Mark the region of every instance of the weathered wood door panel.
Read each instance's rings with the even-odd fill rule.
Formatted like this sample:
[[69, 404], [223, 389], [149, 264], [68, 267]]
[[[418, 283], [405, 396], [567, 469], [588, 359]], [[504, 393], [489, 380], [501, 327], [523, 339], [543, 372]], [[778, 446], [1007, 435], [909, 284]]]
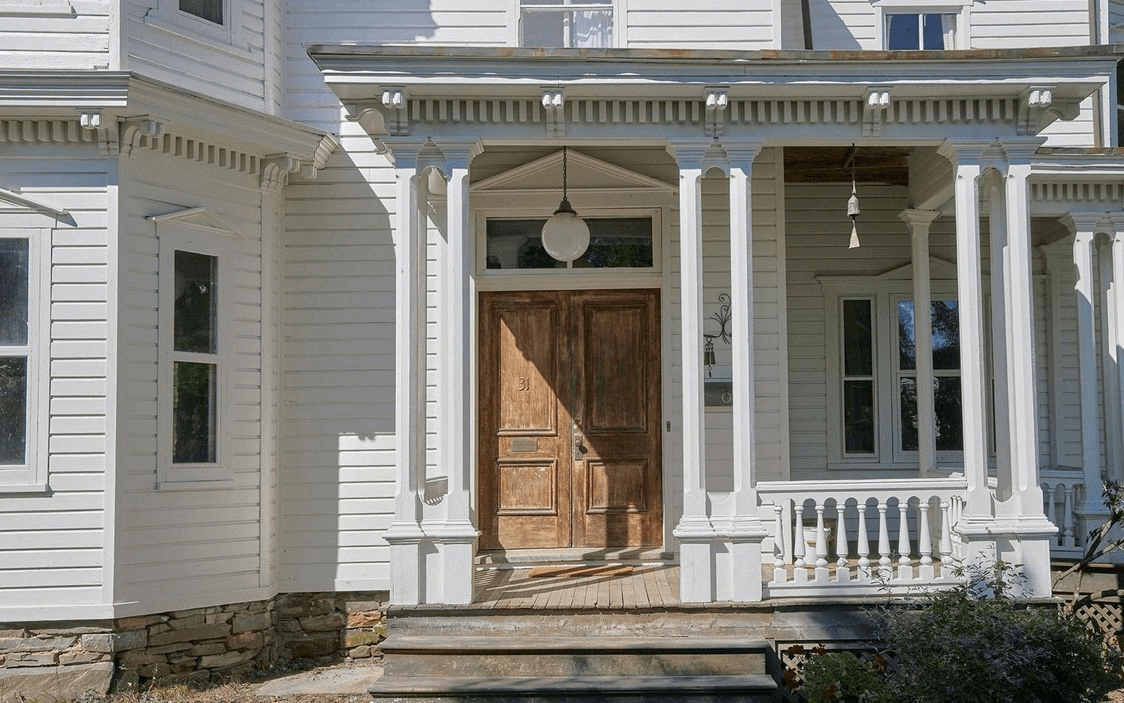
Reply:
[[482, 294], [481, 302], [480, 343], [480, 510], [483, 548], [615, 547], [659, 545], [662, 537], [658, 293], [654, 291], [539, 292]]

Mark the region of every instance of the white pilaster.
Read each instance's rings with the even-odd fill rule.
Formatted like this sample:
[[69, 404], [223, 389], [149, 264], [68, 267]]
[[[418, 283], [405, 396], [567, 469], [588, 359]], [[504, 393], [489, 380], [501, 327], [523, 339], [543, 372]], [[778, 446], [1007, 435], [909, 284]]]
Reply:
[[923, 477], [933, 472], [936, 467], [936, 431], [931, 331], [931, 295], [929, 233], [931, 224], [940, 214], [935, 211], [908, 209], [899, 214], [899, 218], [910, 227], [912, 247], [913, 295], [915, 339], [915, 357], [917, 396], [919, 475]]
[[1114, 439], [1115, 456], [1116, 460], [1109, 468], [1109, 479], [1116, 481], [1124, 481], [1124, 371], [1120, 368], [1124, 360], [1124, 332], [1121, 328], [1124, 323], [1124, 213], [1117, 212], [1110, 215], [1114, 230], [1111, 245], [1111, 267], [1113, 284], [1111, 294], [1111, 305], [1114, 312], [1112, 317], [1114, 334], [1116, 382], [1115, 403], [1116, 415], [1106, 434]]
[[424, 240], [420, 231], [421, 218], [415, 155], [404, 151], [396, 156], [397, 197], [394, 223], [396, 318], [395, 362], [396, 366], [395, 423], [397, 446], [395, 481], [394, 517], [384, 537], [391, 546], [391, 601], [396, 604], [417, 604], [422, 601], [424, 590], [422, 563], [424, 535], [420, 526], [420, 480], [425, 468], [425, 406], [424, 385], [425, 269]]
[[[989, 234], [991, 293], [991, 349], [992, 373], [995, 389], [992, 394], [993, 412], [993, 429], [997, 467], [1009, 467], [1011, 462], [1010, 441], [1010, 422], [1008, 396], [1005, 391], [1007, 384], [1007, 304], [1006, 291], [1008, 286], [1007, 241], [1007, 212], [1003, 178], [993, 170], [986, 181], [989, 192]], [[1001, 500], [1008, 498], [1014, 492], [1009, 480], [1010, 472], [1004, 468], [998, 472], [996, 493]]]
[[760, 144], [726, 144], [729, 167], [732, 352], [734, 515], [732, 526], [726, 534], [731, 555], [731, 590], [729, 594], [718, 593], [719, 600], [753, 602], [762, 600], [761, 544], [767, 533], [758, 515], [758, 498], [756, 488], [754, 353], [752, 171], [753, 160], [760, 151]]
[[[1081, 462], [1085, 488], [1082, 503], [1075, 508], [1083, 524], [1102, 518], [1105, 511], [1101, 500], [1100, 425], [1098, 401], [1095, 319], [1096, 299], [1094, 284], [1094, 261], [1096, 228], [1103, 213], [1072, 213], [1066, 218], [1066, 223], [1074, 233], [1072, 252], [1076, 279], [1074, 283], [1077, 331], [1079, 383], [1079, 403], [1081, 423]], [[1086, 516], [1095, 516], [1091, 520]]]
[[1098, 294], [1101, 303], [1102, 355], [1102, 382], [1105, 436], [1105, 455], [1107, 477], [1114, 480], [1124, 479], [1124, 439], [1119, 435], [1122, 421], [1120, 363], [1124, 358], [1121, 354], [1122, 343], [1120, 326], [1122, 309], [1119, 301], [1124, 290], [1124, 278], [1118, 277], [1117, 270], [1124, 267], [1114, 265], [1117, 255], [1121, 250], [1121, 231], [1124, 227], [1124, 222], [1118, 222], [1113, 216], [1114, 235], [1108, 244], [1100, 249], [1098, 259], [1101, 288]]
[[681, 601], [686, 602], [707, 602], [714, 599], [713, 544], [716, 535], [707, 514], [704, 398], [702, 352], [703, 289], [701, 180], [703, 175], [703, 162], [708, 142], [669, 145], [669, 150], [679, 163], [680, 251], [683, 424], [683, 514], [673, 533], [679, 542], [681, 577]]

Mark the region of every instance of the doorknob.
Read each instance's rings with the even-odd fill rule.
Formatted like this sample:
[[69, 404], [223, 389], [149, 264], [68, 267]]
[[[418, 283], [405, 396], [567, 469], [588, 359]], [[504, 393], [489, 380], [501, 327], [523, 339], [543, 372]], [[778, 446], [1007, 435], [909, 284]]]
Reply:
[[584, 445], [584, 436], [579, 432], [574, 432], [574, 451], [576, 455], [581, 456], [585, 454], [587, 450]]

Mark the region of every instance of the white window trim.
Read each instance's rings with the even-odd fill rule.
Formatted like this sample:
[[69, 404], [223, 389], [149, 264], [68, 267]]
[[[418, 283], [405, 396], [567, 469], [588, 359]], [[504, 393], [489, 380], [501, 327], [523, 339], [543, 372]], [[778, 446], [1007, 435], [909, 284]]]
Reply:
[[[612, 38], [611, 46], [605, 48], [618, 48], [627, 46], [627, 41], [625, 37], [625, 0], [613, 0], [604, 7], [611, 8], [613, 17]], [[509, 33], [508, 44], [514, 47], [522, 47], [522, 9], [521, 0], [510, 0], [508, 15], [509, 19], [508, 26]], [[558, 5], [567, 4], [581, 5], [583, 0], [556, 0]]]
[[[52, 233], [51, 228], [0, 228], [0, 239], [26, 239], [29, 245], [28, 318], [27, 372], [26, 463], [21, 466], [7, 466], [0, 469], [0, 494], [49, 493], [48, 477], [49, 377], [50, 302], [50, 245]], [[0, 347], [0, 355], [4, 354], [5, 347]]]
[[144, 23], [154, 28], [174, 35], [185, 40], [231, 52], [241, 56], [251, 52], [242, 46], [239, 25], [234, 15], [238, 10], [238, 0], [223, 0], [223, 23], [219, 25], [179, 9], [179, 0], [158, 0], [158, 6], [155, 12], [151, 12], [144, 17]]
[[[839, 277], [819, 277], [824, 297], [825, 331], [828, 470], [904, 469], [916, 470], [918, 466], [918, 452], [904, 452], [899, 449], [900, 414], [896, 388], [893, 382], [897, 377], [897, 357], [896, 302], [902, 299], [912, 299], [912, 281], [908, 278], [891, 278], [843, 276]], [[841, 328], [842, 304], [843, 299], [868, 299], [873, 302], [875, 391], [875, 454], [848, 455], [843, 452], [842, 413], [842, 349]], [[931, 281], [931, 296], [933, 300], [958, 298], [955, 280], [940, 279]], [[941, 452], [937, 457], [938, 464], [948, 469], [963, 465], [962, 452]], [[897, 271], [906, 275], [912, 269], [907, 266]]]
[[76, 13], [69, 0], [0, 0], [0, 16], [15, 16], [19, 15], [44, 16], [54, 16], [75, 17]]
[[886, 24], [888, 15], [903, 13], [935, 13], [956, 15], [955, 46], [951, 49], [968, 49], [972, 47], [971, 32], [971, 11], [974, 0], [892, 0], [873, 0], [871, 4], [875, 12], [874, 41], [876, 47], [882, 50], [887, 50]]
[[[162, 489], [219, 487], [233, 483], [233, 440], [232, 436], [234, 360], [233, 339], [233, 305], [230, 299], [234, 289], [234, 250], [231, 239], [223, 236], [215, 230], [193, 231], [183, 224], [170, 222], [158, 225], [159, 268], [158, 327], [158, 440], [157, 487]], [[173, 365], [177, 357], [173, 352], [174, 340], [175, 267], [174, 259], [176, 251], [186, 251], [216, 257], [218, 272], [217, 326], [218, 352], [216, 387], [218, 394], [216, 428], [218, 433], [215, 463], [178, 463], [172, 462]]]

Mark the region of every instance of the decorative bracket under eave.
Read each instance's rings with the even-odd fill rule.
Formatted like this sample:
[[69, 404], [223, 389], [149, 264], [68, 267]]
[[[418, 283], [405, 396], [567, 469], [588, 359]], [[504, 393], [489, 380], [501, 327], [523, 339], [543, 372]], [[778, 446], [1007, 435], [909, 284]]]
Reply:
[[107, 121], [101, 112], [84, 112], [79, 115], [79, 125], [84, 130], [92, 132], [96, 135], [100, 153], [107, 156], [117, 156], [120, 152], [120, 145], [119, 140], [120, 132], [115, 122], [112, 129], [107, 125]]
[[891, 103], [891, 88], [887, 86], [869, 86], [866, 91], [863, 106], [863, 137], [881, 137], [883, 123]]
[[1024, 91], [1020, 97], [1019, 104], [1018, 133], [1022, 135], [1035, 135], [1057, 119], [1070, 120], [1074, 119], [1080, 114], [1080, 102], [1072, 99], [1057, 99], [1054, 86], [1031, 86]]
[[708, 136], [717, 139], [721, 137], [724, 131], [729, 105], [728, 87], [708, 87], [705, 92], [704, 103], [705, 110], [704, 133]]
[[147, 116], [137, 116], [121, 119], [120, 124], [120, 150], [122, 155], [130, 156], [135, 148], [140, 145], [143, 139], [147, 138], [151, 140], [160, 139], [164, 134], [167, 124]]
[[541, 104], [544, 111], [547, 137], [554, 138], [560, 138], [565, 137], [566, 130], [565, 117], [565, 97], [562, 89], [555, 87], [543, 87], [542, 92]]
[[277, 154], [263, 157], [261, 163], [260, 186], [263, 190], [274, 192], [285, 186], [288, 181], [289, 174], [298, 172], [302, 165], [301, 159], [291, 154]]
[[311, 160], [302, 160], [299, 170], [299, 175], [303, 178], [313, 180], [317, 177], [319, 170], [324, 168], [328, 160], [338, 147], [340, 143], [337, 137], [331, 134], [327, 134], [322, 137], [318, 143]]

